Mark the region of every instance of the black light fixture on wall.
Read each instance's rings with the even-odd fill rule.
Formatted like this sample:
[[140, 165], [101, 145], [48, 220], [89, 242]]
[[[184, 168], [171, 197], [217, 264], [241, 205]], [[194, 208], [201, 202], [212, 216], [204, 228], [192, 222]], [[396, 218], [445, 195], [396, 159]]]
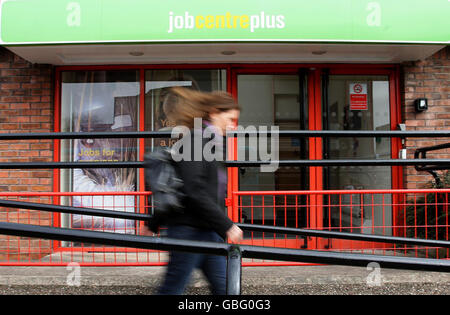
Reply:
[[428, 105], [427, 100], [426, 98], [419, 98], [414, 101], [415, 106], [415, 110], [418, 112], [421, 112], [426, 110], [428, 109]]

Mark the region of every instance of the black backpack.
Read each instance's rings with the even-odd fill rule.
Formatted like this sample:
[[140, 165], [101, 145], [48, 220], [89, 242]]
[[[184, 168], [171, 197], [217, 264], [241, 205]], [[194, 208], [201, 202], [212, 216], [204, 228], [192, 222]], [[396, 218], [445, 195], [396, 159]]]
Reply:
[[184, 211], [183, 200], [185, 196], [182, 190], [183, 185], [183, 181], [177, 172], [177, 168], [170, 152], [170, 148], [166, 147], [158, 147], [152, 152], [145, 155], [144, 163], [145, 165], [145, 182], [149, 185], [148, 189], [152, 192], [153, 207], [153, 216], [159, 218], [166, 218], [173, 213], [183, 213]]

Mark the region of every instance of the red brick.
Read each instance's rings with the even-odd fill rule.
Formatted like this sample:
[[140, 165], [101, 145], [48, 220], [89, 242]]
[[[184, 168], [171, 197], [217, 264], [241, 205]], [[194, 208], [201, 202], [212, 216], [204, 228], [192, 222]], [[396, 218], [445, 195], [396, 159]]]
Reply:
[[5, 69], [0, 71], [0, 75], [3, 77], [16, 76], [21, 74], [21, 70], [17, 69]]
[[31, 187], [31, 191], [37, 191], [44, 192], [49, 190], [50, 187], [51, 190], [51, 187], [41, 186], [43, 185], [32, 185]]
[[22, 179], [18, 180], [20, 184], [25, 185], [34, 185], [39, 184], [39, 179], [35, 178], [25, 178], [27, 179]]
[[19, 130], [20, 127], [19, 124], [15, 123], [16, 124], [6, 123], [0, 123], [0, 128], [6, 130]]
[[15, 157], [19, 155], [18, 151], [13, 151], [9, 150], [11, 151], [4, 151], [0, 152], [0, 156], [5, 157]]
[[5, 185], [3, 184], [10, 185], [15, 185], [19, 184], [19, 180], [14, 178], [0, 178], [0, 185]]
[[27, 89], [39, 89], [41, 88], [41, 84], [39, 83], [23, 83], [22, 86], [22, 88]]
[[20, 151], [20, 153], [19, 153], [21, 157], [34, 157], [39, 156], [39, 151], [31, 150], [29, 151]]
[[51, 119], [51, 117], [49, 116], [31, 116], [30, 121], [31, 122], [49, 122]]
[[36, 102], [40, 102], [41, 100], [40, 96], [24, 96], [23, 99], [26, 102], [34, 103]]
[[39, 178], [51, 177], [52, 176], [51, 171], [32, 171], [31, 173], [32, 177]]
[[15, 192], [24, 192], [29, 190], [29, 186], [25, 185], [11, 185], [10, 187], [10, 191]]
[[53, 152], [51, 151], [45, 151], [41, 150], [40, 152], [39, 150], [39, 155], [42, 157], [51, 157], [53, 156]]
[[9, 122], [28, 122], [30, 121], [30, 117], [28, 116], [9, 116]]
[[51, 146], [53, 146], [49, 143], [39, 143], [37, 144], [31, 144], [30, 149], [35, 150], [47, 150], [51, 149]]
[[33, 130], [35, 131], [41, 127], [41, 124], [37, 123], [22, 123], [21, 126], [22, 126], [22, 130]]
[[20, 84], [18, 83], [2, 83], [1, 85], [0, 83], [0, 88], [3, 90], [13, 90], [20, 89]]
[[13, 103], [11, 103], [10, 106], [11, 109], [30, 109], [30, 105], [29, 103], [15, 102]]

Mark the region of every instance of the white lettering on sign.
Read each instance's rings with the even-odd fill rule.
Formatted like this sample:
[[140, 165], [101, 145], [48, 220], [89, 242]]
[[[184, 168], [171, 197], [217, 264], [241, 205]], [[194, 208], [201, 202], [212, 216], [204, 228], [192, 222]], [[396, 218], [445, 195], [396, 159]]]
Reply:
[[66, 11], [69, 11], [66, 21], [68, 26], [71, 27], [79, 27], [81, 23], [81, 8], [79, 3], [77, 2], [69, 2], [66, 7]]
[[365, 83], [350, 83], [349, 96], [350, 94], [350, 110], [367, 110], [368, 108], [367, 88], [367, 84]]
[[239, 29], [248, 30], [253, 33], [257, 30], [266, 28], [269, 29], [283, 29], [285, 26], [285, 19], [284, 15], [274, 15], [266, 14], [263, 10], [257, 15], [240, 14], [236, 15], [229, 12], [216, 15], [192, 15], [187, 11], [182, 15], [176, 15], [172, 12], [169, 12], [169, 18], [168, 33], [172, 33], [177, 30], [186, 29]]
[[366, 21], [368, 26], [375, 27], [373, 26], [377, 27], [381, 26], [381, 7], [379, 3], [377, 2], [369, 2], [367, 5], [366, 10], [370, 12], [367, 16]]

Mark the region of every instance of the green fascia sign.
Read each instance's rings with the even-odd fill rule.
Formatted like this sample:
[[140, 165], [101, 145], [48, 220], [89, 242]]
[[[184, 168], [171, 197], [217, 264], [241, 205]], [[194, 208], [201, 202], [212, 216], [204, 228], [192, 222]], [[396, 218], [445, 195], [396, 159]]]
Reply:
[[388, 43], [450, 44], [450, 0], [229, 0], [223, 1], [203, 0], [4, 0], [1, 3], [0, 45], [66, 44], [81, 43], [128, 43], [213, 42], [287, 42]]

